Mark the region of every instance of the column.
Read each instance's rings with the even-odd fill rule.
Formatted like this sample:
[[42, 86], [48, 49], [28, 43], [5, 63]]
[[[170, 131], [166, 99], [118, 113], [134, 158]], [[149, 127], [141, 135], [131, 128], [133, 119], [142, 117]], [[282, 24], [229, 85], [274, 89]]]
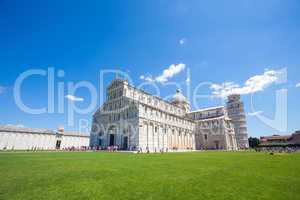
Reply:
[[149, 124], [147, 123], [145, 128], [146, 130], [146, 149], [145, 150], [149, 149]]
[[195, 138], [193, 134], [192, 137], [192, 148], [195, 149]]

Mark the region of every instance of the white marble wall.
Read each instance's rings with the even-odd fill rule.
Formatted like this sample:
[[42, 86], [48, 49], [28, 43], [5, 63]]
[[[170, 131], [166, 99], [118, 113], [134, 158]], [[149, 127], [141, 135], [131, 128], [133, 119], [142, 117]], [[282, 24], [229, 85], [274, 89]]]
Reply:
[[56, 148], [56, 144], [57, 140], [61, 140], [61, 149], [63, 148], [74, 147], [78, 148], [82, 146], [89, 146], [89, 137], [73, 136], [64, 136], [64, 135], [58, 138], [55, 134], [37, 133], [33, 133], [11, 132], [0, 131], [0, 150], [5, 150], [3, 149], [10, 150], [53, 150]]
[[[159, 124], [149, 121], [143, 120], [140, 122], [139, 137], [139, 147], [144, 152], [148, 150], [151, 152], [168, 151], [185, 151], [195, 149], [195, 136], [192, 131], [185, 130], [185, 132], [176, 127], [172, 127], [165, 124]], [[166, 131], [163, 130], [166, 129]]]
[[62, 150], [64, 148], [66, 148], [72, 147], [79, 148], [83, 146], [86, 147], [90, 146], [89, 145], [90, 140], [89, 137], [76, 136], [67, 135], [63, 135], [61, 138], [61, 146]]
[[237, 144], [233, 126], [229, 120], [224, 117], [220, 117], [222, 118], [214, 118], [206, 120], [199, 120], [197, 123], [195, 133], [196, 131], [196, 143], [197, 149], [212, 149], [233, 150], [237, 150]]
[[26, 133], [6, 132], [0, 132], [0, 150], [6, 149], [23, 150], [34, 150], [32, 149], [48, 150], [55, 149], [56, 141], [56, 136], [54, 135], [48, 134]]

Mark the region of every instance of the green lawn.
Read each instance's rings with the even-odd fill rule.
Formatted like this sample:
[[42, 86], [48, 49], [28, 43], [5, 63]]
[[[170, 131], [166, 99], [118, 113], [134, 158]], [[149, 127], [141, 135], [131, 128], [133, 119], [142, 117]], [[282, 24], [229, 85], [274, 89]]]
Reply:
[[134, 199], [143, 200], [147, 199], [180, 200], [195, 199], [199, 200], [222, 199], [226, 200], [243, 199], [247, 200], [254, 199], [267, 199], [271, 200], [280, 199], [284, 200], [291, 199], [300, 199], [300, 154], [293, 154], [269, 155], [264, 153], [234, 152], [206, 152], [184, 153], [152, 154], [110, 153], [83, 152], [65, 153], [57, 152], [21, 153], [0, 153], [0, 200], [15, 199], [21, 200], [30, 199], [107, 199], [111, 200], [120, 199]]

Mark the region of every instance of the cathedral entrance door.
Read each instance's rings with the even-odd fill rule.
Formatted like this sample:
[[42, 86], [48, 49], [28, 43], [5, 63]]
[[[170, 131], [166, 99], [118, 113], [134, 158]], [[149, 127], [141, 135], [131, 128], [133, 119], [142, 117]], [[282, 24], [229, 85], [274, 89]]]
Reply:
[[114, 134], [110, 134], [109, 142], [109, 146], [114, 146], [115, 144], [114, 143], [115, 139], [115, 135]]
[[123, 147], [121, 147], [125, 150], [129, 149], [128, 148], [128, 138], [126, 135], [123, 139]]
[[57, 140], [56, 143], [56, 149], [60, 149], [61, 145], [61, 140]]
[[215, 141], [215, 148], [218, 149], [219, 149], [219, 141]]

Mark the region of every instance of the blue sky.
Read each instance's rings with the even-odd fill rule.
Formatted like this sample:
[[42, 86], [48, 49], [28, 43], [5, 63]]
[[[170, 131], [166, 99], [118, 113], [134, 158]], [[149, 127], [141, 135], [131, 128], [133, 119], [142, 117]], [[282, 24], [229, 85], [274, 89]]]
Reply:
[[[99, 93], [99, 71], [106, 69], [118, 69], [128, 73], [136, 85], [143, 82], [142, 78], [149, 77], [153, 79], [163, 75], [163, 71], [181, 63], [185, 67], [167, 77], [167, 81], [179, 83], [186, 95], [187, 74], [189, 70], [191, 74], [189, 83], [192, 91], [202, 82], [208, 82], [207, 87], [201, 87], [200, 94], [212, 95], [214, 91], [211, 85], [219, 86], [219, 91], [230, 85], [236, 89], [242, 90], [248, 121], [249, 134], [253, 136], [267, 135], [280, 132], [275, 128], [267, 125], [254, 114], [258, 113], [270, 119], [274, 118], [276, 107], [275, 92], [284, 88], [287, 92], [288, 127], [282, 133], [291, 132], [299, 128], [299, 111], [300, 87], [295, 87], [300, 81], [300, 45], [300, 2], [296, 0], [257, 0], [203, 1], [197, 0], [181, 1], [177, 0], [169, 1], [137, 0], [123, 1], [119, 0], [101, 1], [24, 1], [2, 0], [0, 6], [0, 124], [19, 124], [30, 127], [44, 127], [53, 129], [61, 125], [70, 130], [78, 130], [78, 119], [86, 119], [91, 121], [94, 110], [86, 114], [75, 114], [75, 125], [67, 126], [67, 103], [71, 100], [63, 97], [65, 104], [64, 113], [59, 113], [57, 106], [58, 97], [57, 92], [58, 83], [88, 81], [95, 85]], [[35, 115], [25, 113], [16, 105], [13, 95], [13, 89], [16, 80], [21, 73], [29, 69], [46, 69], [64, 70], [64, 77], [55, 77], [55, 112]], [[47, 81], [45, 77], [33, 76], [26, 80], [22, 86], [22, 98], [25, 104], [36, 108], [47, 106]], [[74, 102], [78, 107], [85, 108], [89, 103], [92, 97], [87, 90], [79, 89], [74, 96], [80, 98]], [[222, 98], [203, 98], [196, 103], [201, 107], [213, 106], [222, 104]], [[177, 88], [153, 80], [160, 88], [162, 98], [174, 93]], [[287, 70], [287, 81], [279, 82], [276, 75], [281, 69]], [[255, 82], [253, 88], [249, 90], [246, 83], [249, 79]], [[104, 84], [108, 84], [112, 77], [105, 77]], [[251, 111], [251, 98], [256, 109]], [[275, 72], [275, 80], [273, 75], [267, 76], [270, 71]], [[69, 92], [65, 86], [65, 96]], [[145, 88], [152, 92], [153, 87]], [[102, 105], [98, 100], [97, 105]]]

